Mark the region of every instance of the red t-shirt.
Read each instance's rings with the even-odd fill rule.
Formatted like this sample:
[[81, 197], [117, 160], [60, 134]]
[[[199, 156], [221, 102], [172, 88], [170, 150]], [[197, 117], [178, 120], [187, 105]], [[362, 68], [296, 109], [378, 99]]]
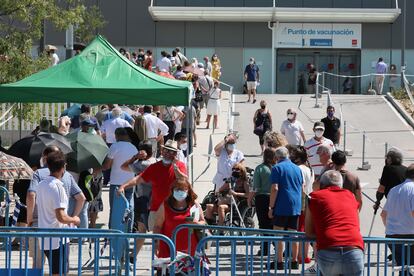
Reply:
[[[171, 192], [171, 186], [176, 179], [173, 165], [165, 166], [163, 165], [162, 160], [154, 164], [150, 165], [141, 175], [145, 182], [152, 184], [152, 196], [150, 208], [150, 211], [157, 211], [162, 202], [164, 202]], [[182, 173], [187, 174], [186, 166], [183, 162], [177, 161], [177, 166]]]
[[[160, 233], [170, 238], [172, 238], [173, 231], [177, 228], [176, 227], [182, 224], [187, 224], [186, 217], [190, 216], [190, 212], [191, 206], [184, 210], [179, 212], [171, 208], [167, 201], [164, 202], [165, 213], [164, 214], [165, 220]], [[175, 242], [176, 250], [194, 256], [194, 255], [198, 241], [197, 237], [194, 231], [192, 232], [191, 239], [191, 248], [189, 253], [188, 250], [188, 229], [184, 229], [178, 232]], [[170, 257], [170, 251], [168, 245], [161, 241], [160, 243], [158, 257], [163, 258]]]
[[350, 191], [333, 186], [324, 189], [310, 193], [311, 198], [309, 203], [309, 207], [312, 215], [313, 223], [316, 234], [317, 247], [320, 250], [326, 249], [331, 247], [350, 246], [356, 246], [363, 249], [364, 245], [362, 237], [360, 232], [359, 215], [358, 209], [359, 205], [354, 196]]

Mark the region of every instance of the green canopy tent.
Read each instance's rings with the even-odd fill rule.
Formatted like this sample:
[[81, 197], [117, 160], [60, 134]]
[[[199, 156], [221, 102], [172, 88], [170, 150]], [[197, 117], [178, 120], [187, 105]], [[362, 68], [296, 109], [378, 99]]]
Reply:
[[62, 102], [71, 102], [97, 104], [109, 103], [130, 104], [175, 105], [189, 105], [190, 82], [169, 79], [148, 71], [137, 66], [123, 56], [107, 41], [101, 36], [97, 36], [95, 40], [80, 54], [55, 66], [39, 72], [15, 83], [0, 85], [0, 102], [41, 102], [45, 103]]
[[[190, 82], [165, 78], [135, 65], [123, 56], [102, 36], [97, 36], [93, 42], [78, 55], [55, 66], [39, 72], [15, 83], [0, 85], [0, 102], [27, 103], [61, 103], [65, 102], [99, 104], [109, 103], [126, 104], [171, 105], [182, 105], [190, 107], [191, 86]], [[191, 129], [187, 128], [187, 138], [192, 134]], [[192, 108], [189, 109], [188, 121], [192, 115]]]

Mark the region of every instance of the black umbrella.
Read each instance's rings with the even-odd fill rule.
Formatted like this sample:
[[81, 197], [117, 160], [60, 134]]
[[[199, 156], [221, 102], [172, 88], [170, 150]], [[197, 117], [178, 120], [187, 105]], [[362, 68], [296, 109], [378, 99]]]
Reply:
[[31, 135], [23, 138], [14, 143], [9, 149], [8, 154], [18, 157], [22, 159], [27, 162], [30, 166], [34, 166], [38, 167], [40, 166], [39, 162], [42, 155], [43, 150], [48, 146], [56, 146], [62, 150], [65, 155], [73, 151], [70, 142], [63, 136], [59, 134], [53, 133], [48, 133], [42, 132], [36, 135]]
[[80, 132], [76, 132], [68, 134], [67, 138], [71, 143], [73, 150], [67, 157], [67, 169], [71, 171], [77, 172], [81, 172], [88, 169], [93, 168], [97, 168], [101, 167], [104, 162], [109, 150], [108, 147], [102, 137], [98, 135]]

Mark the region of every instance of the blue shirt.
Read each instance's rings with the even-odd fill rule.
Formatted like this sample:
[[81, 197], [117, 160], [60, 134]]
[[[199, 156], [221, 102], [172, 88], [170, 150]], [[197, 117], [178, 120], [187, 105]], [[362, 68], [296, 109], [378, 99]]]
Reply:
[[387, 200], [383, 210], [387, 212], [386, 223], [386, 231], [385, 231], [387, 235], [405, 234], [414, 234], [414, 217], [411, 215], [414, 210], [414, 182], [411, 180], [406, 180], [405, 182], [392, 188], [388, 194]]
[[301, 200], [302, 194], [303, 178], [302, 173], [299, 167], [290, 161], [290, 159], [284, 159], [286, 160], [279, 161], [278, 164], [274, 165], [270, 176], [271, 184], [278, 184], [278, 191], [274, 208], [273, 213], [276, 216], [295, 216], [301, 214]]
[[[121, 114], [120, 118], [121, 118], [127, 121], [131, 124], [133, 120], [132, 116], [127, 113], [128, 112], [123, 111]], [[105, 121], [113, 118], [112, 116], [112, 112], [107, 112], [109, 113], [106, 113], [104, 120]]]
[[249, 64], [249, 65], [246, 66], [244, 73], [247, 74], [247, 81], [257, 81], [257, 73], [259, 72], [259, 68], [255, 63], [253, 66]]
[[[71, 174], [67, 172], [65, 172], [61, 180], [63, 184], [64, 189], [69, 200], [69, 206], [68, 211], [75, 204], [75, 200], [72, 200], [74, 196], [82, 192], [82, 191]], [[50, 176], [50, 172], [48, 168], [42, 168], [35, 171], [29, 187], [28, 192], [32, 192], [36, 193], [38, 187], [40, 182], [44, 180]], [[37, 204], [35, 204], [33, 215], [33, 223], [34, 227], [37, 227], [37, 217], [38, 219], [37, 210]]]

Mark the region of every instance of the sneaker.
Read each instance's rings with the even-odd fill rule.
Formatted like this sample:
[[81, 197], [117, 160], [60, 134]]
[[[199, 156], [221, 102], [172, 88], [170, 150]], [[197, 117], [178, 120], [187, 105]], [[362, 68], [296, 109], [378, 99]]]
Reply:
[[316, 275], [317, 273], [317, 265], [316, 263], [314, 264], [309, 267], [304, 271], [304, 275]]
[[[311, 258], [307, 257], [306, 257], [304, 262], [305, 264], [309, 264], [311, 262]], [[298, 262], [300, 264], [302, 264], [302, 261], [299, 257]]]
[[299, 263], [296, 261], [292, 261], [290, 265], [291, 269], [295, 269], [293, 270], [299, 269]]
[[[284, 270], [284, 262], [277, 262], [276, 269], [279, 270]], [[270, 268], [271, 270], [275, 269], [275, 262], [271, 262], [270, 264]]]

